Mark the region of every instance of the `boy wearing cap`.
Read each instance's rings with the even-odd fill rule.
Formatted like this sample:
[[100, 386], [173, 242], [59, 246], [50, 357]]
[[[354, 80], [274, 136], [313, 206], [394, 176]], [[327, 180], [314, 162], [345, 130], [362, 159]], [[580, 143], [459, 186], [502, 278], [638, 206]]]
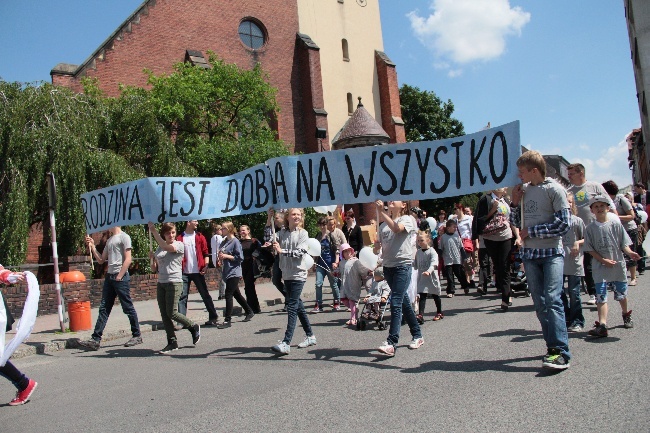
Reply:
[[611, 283], [614, 287], [614, 299], [620, 303], [623, 317], [624, 328], [633, 328], [631, 316], [632, 311], [628, 310], [627, 293], [627, 280], [624, 253], [634, 260], [639, 260], [640, 256], [629, 247], [632, 243], [622, 224], [614, 221], [608, 221], [607, 215], [610, 207], [608, 198], [603, 195], [596, 195], [590, 201], [590, 208], [596, 219], [585, 228], [585, 235], [584, 250], [592, 256], [595, 262], [592, 270], [595, 283], [598, 318], [593, 329], [589, 331], [589, 335], [596, 337], [608, 337], [607, 322], [608, 309], [607, 300], [607, 283]]

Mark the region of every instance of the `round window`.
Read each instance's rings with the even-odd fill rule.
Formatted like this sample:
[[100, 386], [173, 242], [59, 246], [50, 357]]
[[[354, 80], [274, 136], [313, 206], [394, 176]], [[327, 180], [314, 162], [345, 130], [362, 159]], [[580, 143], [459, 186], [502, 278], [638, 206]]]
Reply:
[[265, 35], [264, 31], [261, 26], [257, 22], [250, 20], [245, 20], [240, 23], [238, 32], [241, 40], [246, 46], [254, 50], [261, 48], [265, 42]]

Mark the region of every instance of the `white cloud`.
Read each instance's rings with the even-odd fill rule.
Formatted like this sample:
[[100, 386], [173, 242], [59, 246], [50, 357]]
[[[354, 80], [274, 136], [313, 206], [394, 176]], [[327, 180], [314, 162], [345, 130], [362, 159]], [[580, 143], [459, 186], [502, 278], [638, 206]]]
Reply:
[[[407, 14], [411, 22], [411, 28], [420, 42], [432, 51], [436, 59], [436, 64], [452, 63], [458, 66], [477, 61], [487, 61], [501, 56], [505, 50], [507, 36], [521, 34], [521, 30], [530, 20], [530, 13], [524, 11], [519, 7], [511, 7], [508, 0], [431, 0], [430, 8], [433, 12], [427, 16], [420, 16], [416, 10]], [[456, 66], [454, 72], [450, 76], [459, 76], [459, 70]]]
[[611, 179], [621, 188], [632, 184], [632, 174], [628, 167], [628, 148], [624, 137], [620, 142], [615, 145], [605, 149], [593, 159], [587, 158], [575, 158], [575, 162], [581, 163], [585, 166], [586, 174], [586, 178], [591, 181], [595, 181], [601, 183]]

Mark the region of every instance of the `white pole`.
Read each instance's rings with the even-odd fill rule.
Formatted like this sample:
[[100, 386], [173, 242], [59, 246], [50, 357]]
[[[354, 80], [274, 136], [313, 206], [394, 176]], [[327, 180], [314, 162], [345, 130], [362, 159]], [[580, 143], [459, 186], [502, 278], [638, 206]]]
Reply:
[[56, 226], [54, 210], [52, 209], [49, 210], [50, 215], [51, 239], [53, 260], [55, 282], [55, 286], [57, 294], [57, 308], [61, 331], [65, 333], [65, 328], [63, 316], [61, 289], [59, 274], [58, 253], [56, 237]]

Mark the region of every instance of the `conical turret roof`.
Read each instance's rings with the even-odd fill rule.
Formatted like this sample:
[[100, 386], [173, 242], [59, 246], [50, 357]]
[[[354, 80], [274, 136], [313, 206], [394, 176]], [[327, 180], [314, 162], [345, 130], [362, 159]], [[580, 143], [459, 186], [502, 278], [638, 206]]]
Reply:
[[342, 149], [366, 146], [380, 144], [385, 144], [390, 141], [390, 137], [364, 107], [359, 96], [359, 102], [357, 108], [350, 118], [344, 125], [342, 129], [337, 133], [332, 142], [333, 149]]

